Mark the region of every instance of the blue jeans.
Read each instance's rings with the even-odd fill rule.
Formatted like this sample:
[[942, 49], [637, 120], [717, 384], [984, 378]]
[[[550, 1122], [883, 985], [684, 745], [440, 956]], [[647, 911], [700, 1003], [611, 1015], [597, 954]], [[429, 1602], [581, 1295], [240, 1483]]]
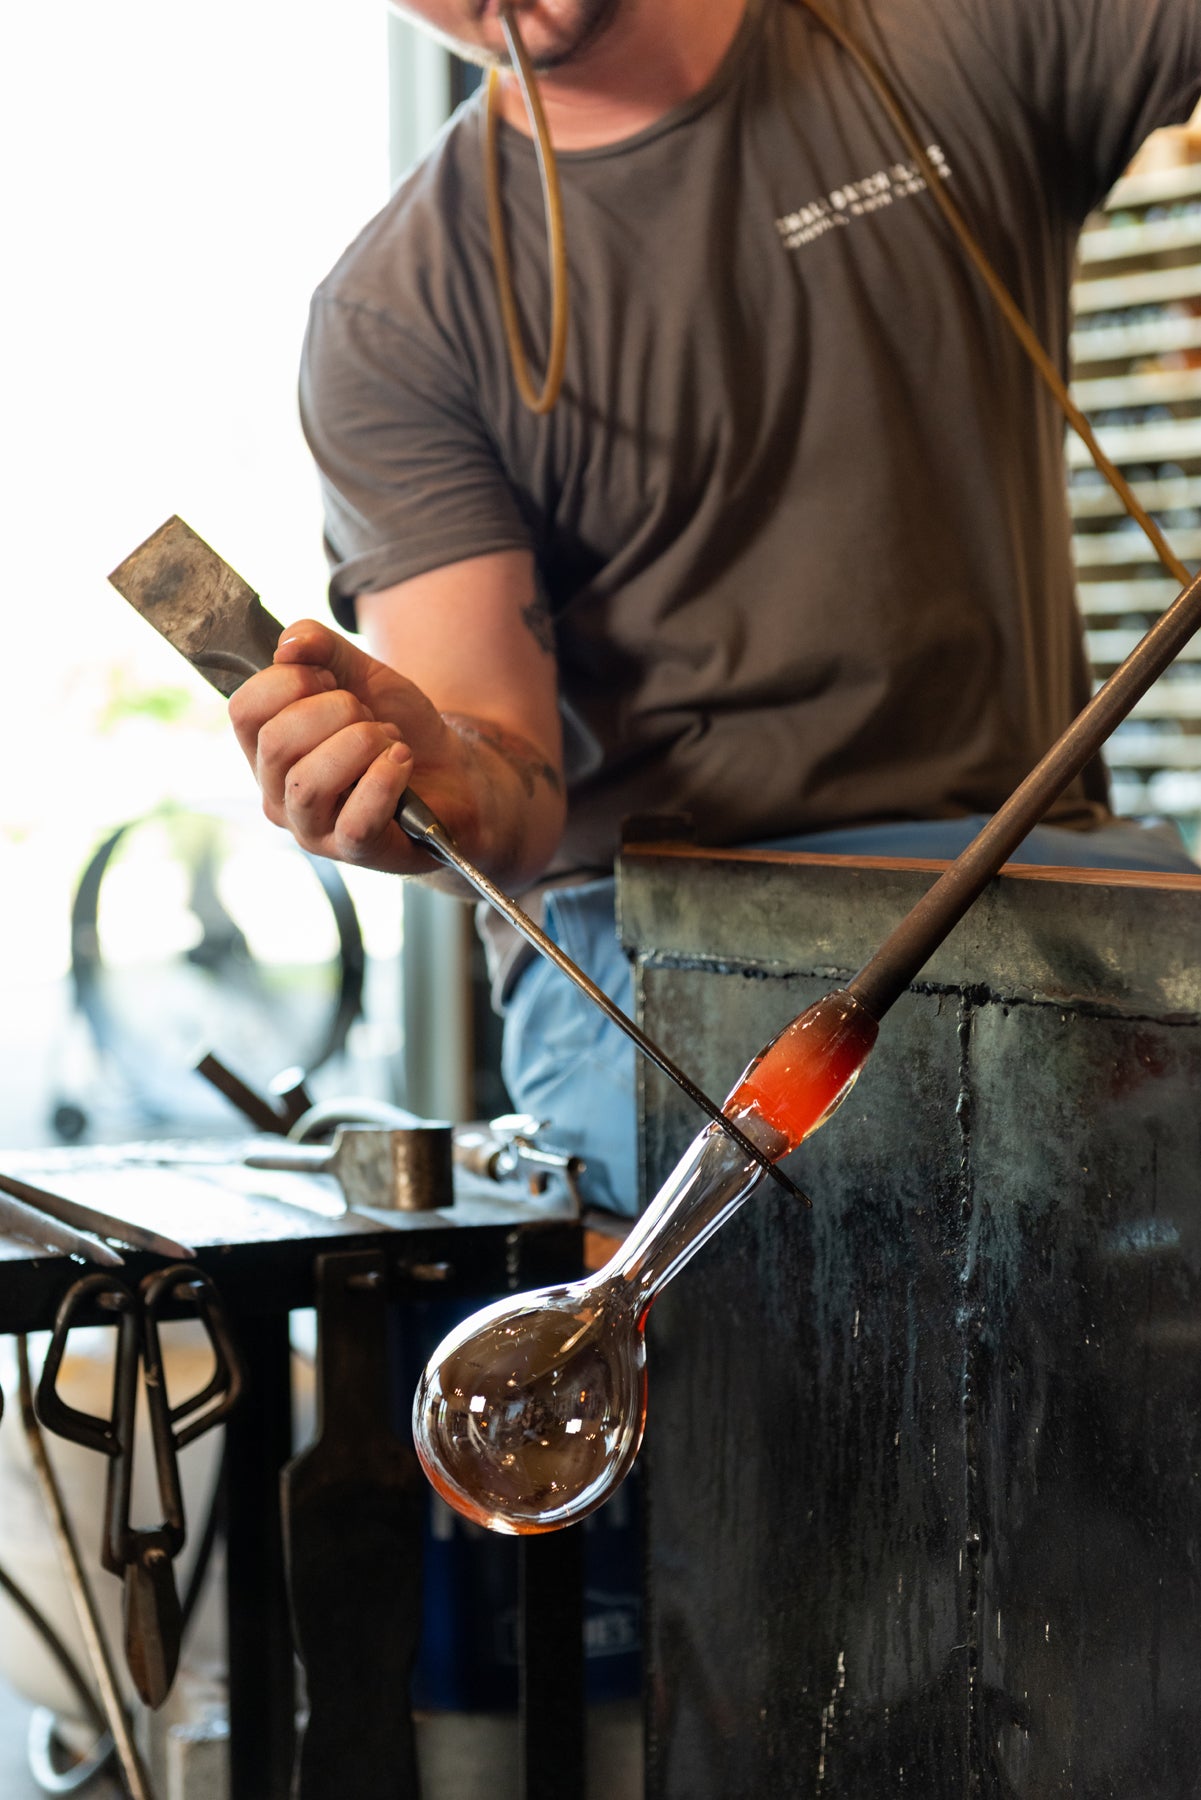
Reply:
[[[586, 1159], [583, 1192], [590, 1203], [629, 1217], [637, 1211], [635, 1048], [628, 1039], [546, 960], [537, 957], [521, 975], [505, 1012], [502, 1071], [516, 1108], [550, 1122], [549, 1141]], [[1122, 821], [1089, 833], [1042, 825], [1031, 832], [1011, 858], [1012, 862], [1196, 874], [1198, 869], [1173, 828]], [[548, 895], [544, 921], [551, 936], [628, 1014], [632, 1009], [632, 977], [615, 930], [615, 880], [605, 878]], [[845, 855], [953, 858], [974, 838], [985, 822], [983, 815], [964, 818], [835, 829], [774, 841], [769, 848]], [[746, 1045], [748, 1058], [759, 1047]]]

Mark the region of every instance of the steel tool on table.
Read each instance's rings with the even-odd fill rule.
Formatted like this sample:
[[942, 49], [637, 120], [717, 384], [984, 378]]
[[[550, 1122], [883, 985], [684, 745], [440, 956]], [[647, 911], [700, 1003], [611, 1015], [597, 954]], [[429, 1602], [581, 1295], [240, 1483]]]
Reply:
[[458, 1126], [408, 1117], [396, 1108], [381, 1104], [378, 1119], [356, 1120], [352, 1101], [329, 1146], [298, 1142], [246, 1153], [246, 1167], [332, 1176], [339, 1182], [347, 1207], [425, 1212], [454, 1204], [453, 1167], [458, 1167], [491, 1182], [527, 1179], [534, 1192], [542, 1192], [551, 1174], [562, 1175], [570, 1197], [579, 1204], [578, 1179], [585, 1165], [582, 1158], [536, 1141], [544, 1123], [528, 1115], [506, 1115], [486, 1123]]
[[60, 1250], [110, 1268], [122, 1266], [124, 1259], [106, 1240], [176, 1260], [193, 1258], [196, 1252], [189, 1246], [151, 1229], [50, 1192], [25, 1181], [0, 1172], [0, 1230], [32, 1243]]
[[581, 1156], [556, 1149], [539, 1138], [548, 1127], [548, 1122], [527, 1114], [506, 1114], [481, 1123], [461, 1126], [455, 1131], [454, 1158], [457, 1165], [483, 1178], [498, 1182], [524, 1178], [535, 1192], [543, 1191], [551, 1174], [562, 1175], [571, 1199], [582, 1205], [578, 1182], [587, 1165]]
[[[177, 1264], [149, 1275], [136, 1291], [110, 1274], [87, 1275], [69, 1289], [59, 1307], [36, 1398], [37, 1417], [47, 1430], [97, 1451], [109, 1459], [101, 1558], [103, 1568], [122, 1578], [126, 1659], [138, 1694], [151, 1708], [161, 1705], [171, 1687], [178, 1661], [183, 1620], [172, 1566], [187, 1537], [177, 1453], [227, 1416], [239, 1396], [244, 1378], [213, 1282], [196, 1268]], [[117, 1316], [112, 1406], [107, 1416], [92, 1415], [70, 1406], [58, 1392], [58, 1379], [71, 1331], [97, 1309]], [[159, 1328], [162, 1316], [183, 1306], [202, 1321], [214, 1356], [214, 1373], [206, 1385], [174, 1406], [170, 1403], [164, 1374]], [[163, 1522], [156, 1527], [132, 1528], [130, 1514], [139, 1375], [145, 1392]]]
[[[287, 1117], [210, 1053], [197, 1062], [196, 1071], [211, 1081], [249, 1120], [273, 1138], [288, 1137], [288, 1142], [246, 1152], [242, 1159], [247, 1168], [328, 1176], [339, 1182], [346, 1209], [363, 1208], [412, 1212], [453, 1206], [452, 1127], [448, 1123], [424, 1119], [390, 1103], [371, 1099], [332, 1100], [313, 1105], [300, 1084], [284, 1093]], [[332, 1144], [310, 1143], [308, 1137], [333, 1129]]]
[[416, 1120], [412, 1126], [391, 1129], [376, 1125], [339, 1125], [329, 1146], [295, 1143], [247, 1153], [243, 1162], [252, 1168], [324, 1175], [338, 1180], [348, 1209], [367, 1208], [406, 1211], [424, 1211], [453, 1205], [452, 1136], [450, 1124]]
[[[390, 1102], [370, 1097], [341, 1097], [310, 1105], [287, 1123], [263, 1096], [229, 1071], [213, 1054], [206, 1054], [195, 1067], [256, 1125], [273, 1136], [288, 1135], [289, 1143], [245, 1153], [246, 1167], [331, 1176], [339, 1182], [347, 1208], [364, 1207], [379, 1210], [428, 1211], [454, 1204], [453, 1167], [494, 1183], [525, 1179], [535, 1193], [543, 1192], [552, 1173], [562, 1175], [571, 1200], [582, 1205], [578, 1184], [585, 1159], [540, 1140], [548, 1122], [526, 1114], [505, 1114], [490, 1120], [457, 1125], [425, 1119]], [[307, 1141], [333, 1129], [334, 1137], [328, 1146]]]
[[206, 1080], [260, 1130], [273, 1134], [286, 1135], [311, 1108], [312, 1100], [305, 1083], [304, 1072], [299, 1069], [289, 1069], [281, 1073], [271, 1084], [269, 1097], [265, 1097], [247, 1083], [210, 1050], [202, 1055], [194, 1066], [196, 1073]]
[[[107, 579], [219, 692], [229, 697], [245, 679], [271, 664], [283, 628], [262, 606], [256, 593], [183, 521], [173, 516], [127, 557]], [[521, 908], [466, 858], [440, 820], [412, 790], [405, 791], [395, 817], [405, 832], [437, 861], [454, 870], [544, 956], [565, 974], [625, 1035], [739, 1145], [745, 1154], [794, 1197], [804, 1198], [792, 1182], [564, 952]]]
[[[384, 1134], [450, 1130], [452, 1165], [478, 1178], [499, 1184], [524, 1179], [535, 1193], [542, 1193], [551, 1175], [562, 1175], [569, 1196], [580, 1204], [578, 1181], [586, 1166], [583, 1157], [559, 1148], [542, 1134], [553, 1130], [552, 1123], [527, 1114], [504, 1114], [488, 1120], [459, 1123], [448, 1128], [423, 1119], [389, 1102], [365, 1096], [334, 1098], [316, 1104], [290, 1129], [289, 1138], [299, 1145], [333, 1127], [372, 1127]], [[450, 1204], [449, 1200], [429, 1200], [426, 1205]], [[256, 1159], [251, 1166], [271, 1166]], [[379, 1199], [363, 1203], [380, 1207]]]

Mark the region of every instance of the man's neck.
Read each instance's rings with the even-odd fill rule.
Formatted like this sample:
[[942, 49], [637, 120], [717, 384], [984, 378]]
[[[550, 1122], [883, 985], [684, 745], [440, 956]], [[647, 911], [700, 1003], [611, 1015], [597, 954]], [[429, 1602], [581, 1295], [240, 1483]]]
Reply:
[[[554, 146], [562, 150], [585, 149], [618, 142], [646, 129], [701, 90], [717, 70], [740, 26], [749, 0], [626, 0], [608, 29], [574, 59], [539, 75], [540, 90]], [[516, 78], [508, 73], [501, 82], [501, 115], [527, 134], [530, 130]]]

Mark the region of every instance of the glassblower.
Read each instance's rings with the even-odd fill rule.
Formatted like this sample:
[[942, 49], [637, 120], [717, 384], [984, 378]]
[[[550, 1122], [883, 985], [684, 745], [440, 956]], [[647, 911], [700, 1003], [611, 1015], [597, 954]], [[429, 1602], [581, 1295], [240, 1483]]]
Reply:
[[[644, 1322], [659, 1291], [767, 1175], [800, 1194], [775, 1165], [836, 1110], [868, 1057], [885, 1014], [1030, 830], [1182, 648], [1201, 623], [1201, 590], [1100, 445], [1060, 375], [935, 173], [905, 108], [879, 64], [816, 0], [801, 1], [852, 59], [925, 180], [927, 189], [1039, 376], [1183, 591], [972, 843], [945, 871], [845, 989], [829, 994], [786, 1027], [747, 1068], [720, 1109], [502, 891], [466, 859], [442, 823], [411, 790], [402, 797], [396, 819], [433, 857], [456, 871], [589, 997], [710, 1119], [610, 1262], [590, 1279], [504, 1299], [463, 1323], [438, 1347], [419, 1385], [412, 1418], [418, 1455], [435, 1489], [463, 1515], [501, 1533], [537, 1533], [575, 1522], [603, 1502], [629, 1470], [641, 1442], [646, 1408]], [[109, 577], [120, 592], [224, 694], [271, 661], [281, 630], [245, 583], [180, 520], [172, 518]], [[566, 249], [554, 156], [535, 78], [509, 5], [499, 15], [534, 137], [545, 206], [551, 290], [551, 338], [540, 392], [529, 377], [509, 276], [496, 155], [498, 73], [490, 72], [485, 153], [493, 259], [515, 384], [530, 411], [546, 413], [559, 395], [566, 339]]]

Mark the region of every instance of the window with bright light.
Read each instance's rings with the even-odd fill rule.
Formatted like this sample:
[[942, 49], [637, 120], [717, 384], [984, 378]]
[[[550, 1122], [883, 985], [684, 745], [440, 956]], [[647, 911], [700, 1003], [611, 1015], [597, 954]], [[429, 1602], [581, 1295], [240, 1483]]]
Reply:
[[[11, 8], [3, 25], [6, 313], [0, 399], [6, 449], [6, 699], [0, 711], [0, 877], [4, 922], [0, 1006], [0, 1143], [43, 1142], [45, 1096], [71, 1080], [71, 999], [67, 982], [70, 900], [93, 848], [114, 828], [168, 804], [205, 814], [259, 818], [257, 792], [230, 733], [223, 704], [108, 586], [105, 575], [168, 516], [177, 512], [254, 586], [278, 617], [327, 616], [318, 488], [297, 420], [296, 371], [310, 293], [347, 242], [387, 198], [389, 183], [389, 19], [382, 0], [294, 0], [288, 5], [217, 0], [201, 9], [119, 0], [101, 8]], [[178, 869], [149, 867], [144, 848], [115, 873], [105, 906], [130, 903], [109, 934], [115, 961], [135, 953], [141, 897], [167, 932]], [[366, 945], [396, 962], [400, 907], [397, 883], [350, 875]], [[294, 919], [278, 921], [277, 944], [290, 963], [329, 955], [329, 921], [309, 935], [295, 928], [310, 902], [302, 863]], [[270, 897], [260, 892], [246, 911], [256, 955], [271, 955]], [[223, 874], [227, 899], [256, 871], [241, 847]]]

